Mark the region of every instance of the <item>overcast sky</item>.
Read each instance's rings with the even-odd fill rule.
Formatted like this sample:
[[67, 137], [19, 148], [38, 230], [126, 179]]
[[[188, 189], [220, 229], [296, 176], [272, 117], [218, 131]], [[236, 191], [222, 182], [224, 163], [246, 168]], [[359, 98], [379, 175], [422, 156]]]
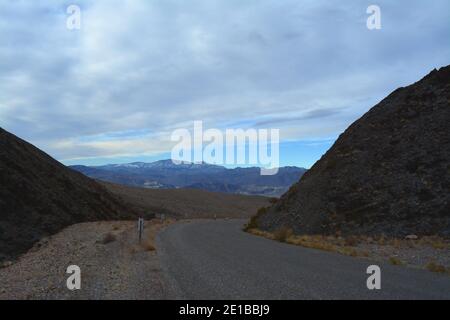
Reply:
[[[413, 83], [435, 68], [450, 64], [450, 4], [449, 0], [397, 1], [244, 0], [132, 0], [60, 1], [0, 0], [0, 126], [32, 143], [66, 164], [97, 164], [166, 158], [173, 145], [170, 141], [171, 132], [178, 128], [192, 128], [194, 120], [203, 120], [205, 128], [280, 128], [282, 141], [281, 163], [309, 167], [326, 151], [341, 132], [394, 89]], [[71, 3], [81, 7], [81, 30], [68, 30], [66, 26], [67, 8]], [[381, 8], [382, 30], [367, 30], [367, 6], [375, 4]]]

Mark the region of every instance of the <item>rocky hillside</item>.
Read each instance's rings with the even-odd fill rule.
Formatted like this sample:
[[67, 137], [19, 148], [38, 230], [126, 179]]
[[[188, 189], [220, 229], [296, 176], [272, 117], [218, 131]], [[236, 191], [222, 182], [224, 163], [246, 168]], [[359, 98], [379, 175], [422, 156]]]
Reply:
[[320, 234], [358, 234], [395, 236], [400, 237], [410, 234], [450, 236], [450, 65], [439, 70], [435, 70], [415, 84], [396, 90], [348, 128], [339, 138], [332, 148], [275, 204], [266, 211], [261, 212], [256, 221], [261, 229], [272, 231], [282, 226], [292, 227], [295, 233]]
[[69, 225], [80, 222], [129, 218], [134, 217], [126, 205], [122, 203], [102, 186], [96, 182], [75, 171], [67, 168], [37, 148], [0, 128], [0, 260], [13, 257], [27, 250], [40, 238], [54, 233]]

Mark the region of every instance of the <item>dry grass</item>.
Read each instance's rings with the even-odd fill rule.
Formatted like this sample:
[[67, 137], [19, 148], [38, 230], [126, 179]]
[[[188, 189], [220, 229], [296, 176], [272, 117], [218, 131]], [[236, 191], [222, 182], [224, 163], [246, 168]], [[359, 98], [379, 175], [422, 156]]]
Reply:
[[273, 240], [274, 240], [274, 235], [271, 233], [254, 228], [255, 229], [251, 229], [245, 230], [249, 233], [258, 236]]
[[429, 237], [424, 237], [417, 241], [419, 245], [427, 245], [431, 246], [435, 249], [437, 249], [441, 250], [445, 249], [449, 250], [450, 248], [450, 244], [441, 238], [434, 236], [427, 236]]
[[[283, 227], [272, 233], [255, 229], [249, 229], [247, 232], [255, 235], [282, 242], [299, 246], [331, 252], [337, 252], [344, 255], [352, 256], [369, 257], [369, 252], [361, 250], [345, 245], [345, 239], [330, 236], [314, 235], [294, 235], [292, 229], [287, 227]], [[351, 240], [352, 244], [355, 240]]]
[[446, 269], [445, 267], [434, 262], [430, 262], [426, 264], [425, 268], [430, 271], [433, 272], [440, 273], [444, 273], [449, 272], [450, 274], [450, 269]]
[[136, 247], [131, 248], [131, 253], [133, 254], [143, 250], [143, 251], [150, 252], [156, 251], [155, 239], [158, 232], [167, 226], [175, 222], [175, 219], [167, 219], [163, 221], [159, 219], [152, 219], [154, 220], [147, 221], [145, 225], [144, 234], [141, 243]]
[[148, 239], [141, 244], [142, 248], [146, 251], [155, 251], [156, 249], [154, 245], [153, 246], [153, 241], [150, 239]]
[[143, 238], [141, 241], [140, 246], [144, 251], [154, 251], [156, 250], [155, 245], [155, 238], [157, 233], [161, 228], [161, 224], [152, 223], [144, 233]]
[[105, 234], [101, 240], [98, 242], [105, 245], [106, 244], [116, 241], [116, 237], [113, 233], [109, 232], [110, 233]]
[[400, 248], [401, 246], [401, 241], [398, 239], [393, 239], [391, 245], [396, 248]]
[[[423, 251], [427, 255], [435, 250], [434, 254], [441, 255], [449, 254], [445, 250], [450, 250], [450, 241], [436, 236], [428, 236], [415, 239], [404, 239], [388, 238], [383, 235], [376, 237], [358, 236], [342, 237], [340, 233], [328, 236], [320, 235], [295, 235], [291, 229], [287, 227], [283, 227], [273, 232], [263, 231], [255, 227], [256, 223], [248, 223], [252, 228], [247, 228], [246, 231], [252, 234], [274, 240], [294, 245], [331, 252], [336, 252], [347, 256], [379, 258], [386, 260], [393, 265], [399, 266], [406, 265], [426, 269], [433, 272], [444, 273], [450, 274], [450, 268], [435, 261], [430, 262], [424, 266], [407, 259], [412, 255], [423, 254]], [[406, 255], [399, 257], [396, 253], [407, 252]], [[259, 211], [264, 213], [264, 210]]]
[[326, 237], [320, 236], [301, 235], [303, 236], [292, 236], [288, 239], [288, 243], [305, 247], [322, 250], [327, 251], [337, 251], [337, 246], [328, 241]]
[[344, 239], [346, 247], [347, 246], [355, 246], [359, 243], [359, 239], [357, 237], [353, 236], [350, 236]]
[[444, 243], [440, 242], [435, 242], [431, 244], [432, 247], [436, 249], [449, 249], [448, 245]]
[[377, 241], [377, 243], [378, 245], [383, 246], [387, 244], [387, 242], [384, 236], [381, 236]]
[[285, 226], [281, 227], [274, 232], [274, 239], [280, 242], [287, 242], [293, 235], [293, 231], [292, 229]]
[[395, 257], [391, 257], [390, 256], [389, 261], [392, 265], [402, 265], [404, 264], [399, 258]]

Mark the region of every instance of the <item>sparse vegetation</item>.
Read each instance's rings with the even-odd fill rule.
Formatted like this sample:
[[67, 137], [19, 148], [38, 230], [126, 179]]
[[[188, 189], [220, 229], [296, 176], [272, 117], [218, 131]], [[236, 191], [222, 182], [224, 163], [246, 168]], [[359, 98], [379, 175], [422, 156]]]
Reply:
[[149, 239], [143, 243], [142, 244], [143, 249], [146, 251], [155, 251], [156, 249], [152, 243], [153, 242]]
[[420, 244], [425, 245], [429, 245], [436, 249], [450, 249], [450, 246], [448, 242], [447, 242], [443, 239], [439, 237], [433, 236], [427, 236], [429, 237], [424, 237], [418, 241]]
[[291, 228], [283, 227], [272, 233], [262, 231], [258, 229], [250, 229], [248, 232], [255, 235], [278, 241], [309, 248], [333, 252], [337, 252], [345, 255], [354, 256], [361, 256], [365, 257], [369, 256], [368, 252], [354, 248], [345, 245], [345, 239], [331, 236], [313, 235], [295, 235]]
[[433, 248], [438, 249], [447, 249], [450, 247], [446, 244], [441, 242], [434, 242], [431, 244]]
[[293, 236], [293, 231], [291, 228], [284, 226], [282, 227], [281, 227], [274, 232], [274, 239], [280, 242], [288, 242], [288, 239]]
[[396, 248], [400, 248], [401, 246], [401, 241], [398, 239], [393, 239], [391, 244]]
[[378, 245], [382, 245], [380, 246], [386, 245], [386, 240], [384, 236], [382, 235], [383, 236], [379, 237], [377, 241]]
[[143, 250], [143, 251], [152, 252], [156, 250], [155, 241], [156, 234], [163, 228], [168, 225], [174, 223], [175, 219], [167, 219], [163, 221], [159, 219], [154, 219], [147, 222], [145, 231], [143, 237], [142, 242], [137, 246], [131, 249], [133, 254]]
[[327, 251], [337, 251], [337, 247], [328, 241], [325, 237], [321, 236], [301, 235], [303, 236], [291, 236], [288, 240], [289, 243], [302, 246], [305, 247], [322, 250]]
[[450, 272], [450, 270], [447, 270], [445, 267], [434, 262], [430, 262], [424, 267], [428, 270], [432, 272], [441, 273], [443, 273]]
[[404, 264], [399, 258], [395, 257], [391, 257], [390, 256], [389, 261], [392, 265], [402, 265]]
[[106, 244], [116, 241], [116, 237], [113, 233], [109, 232], [110, 233], [105, 234], [101, 240], [100, 239], [100, 243], [105, 245]]
[[345, 238], [345, 245], [348, 246], [354, 246], [358, 244], [359, 242], [357, 237], [353, 236], [348, 236], [350, 237]]
[[[393, 265], [401, 266], [406, 265], [414, 266], [441, 273], [446, 272], [450, 273], [450, 268], [446, 268], [445, 265], [441, 265], [436, 262], [430, 262], [425, 266], [416, 264], [408, 260], [408, 255], [404, 256], [403, 255], [397, 256], [398, 250], [420, 250], [412, 252], [419, 253], [425, 249], [425, 253], [429, 254], [430, 250], [440, 250], [449, 248], [449, 241], [436, 236], [423, 237], [412, 240], [389, 238], [383, 235], [376, 237], [360, 236], [352, 235], [354, 236], [343, 237], [340, 232], [335, 235], [295, 235], [290, 227], [282, 227], [273, 232], [263, 231], [257, 228], [251, 228], [246, 231], [252, 234], [286, 243], [319, 250], [334, 252], [353, 257], [380, 257], [386, 260]], [[374, 248], [382, 248], [382, 250], [371, 250]]]
[[247, 232], [257, 236], [263, 237], [269, 239], [274, 240], [274, 236], [273, 233], [271, 233], [264, 231], [254, 228], [256, 229], [249, 229]]

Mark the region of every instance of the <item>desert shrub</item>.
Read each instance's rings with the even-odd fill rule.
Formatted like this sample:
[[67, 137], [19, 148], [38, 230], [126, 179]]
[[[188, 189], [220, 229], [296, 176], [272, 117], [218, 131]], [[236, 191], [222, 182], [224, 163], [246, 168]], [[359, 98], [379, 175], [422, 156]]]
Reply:
[[436, 241], [438, 242], [432, 242], [431, 245], [434, 249], [447, 249], [448, 247], [449, 246], [445, 243], [441, 242]]
[[427, 270], [432, 271], [430, 272], [445, 273], [447, 271], [445, 267], [434, 262], [430, 262], [425, 266]]
[[100, 241], [101, 244], [107, 244], [115, 241], [116, 240], [116, 236], [115, 235], [111, 233], [108, 233], [103, 236], [103, 237]]
[[155, 251], [156, 249], [153, 244], [149, 241], [145, 241], [147, 242], [142, 243], [142, 246], [145, 251]]
[[448, 249], [450, 248], [448, 243], [442, 239], [438, 237], [434, 236], [435, 237], [428, 237], [425, 241], [435, 249]]
[[338, 249], [336, 251], [344, 255], [355, 257], [361, 255], [358, 251], [353, 248], [349, 247], [344, 247], [340, 248], [336, 248]]
[[356, 246], [359, 242], [357, 237], [353, 236], [349, 236], [345, 238], [344, 243], [347, 246]]
[[389, 261], [392, 265], [403, 265], [403, 262], [399, 259], [395, 257], [391, 257], [390, 256]]
[[391, 245], [395, 247], [396, 248], [400, 248], [401, 246], [401, 241], [398, 239], [394, 239], [391, 241]]
[[295, 236], [288, 238], [288, 242], [293, 244], [314, 249], [322, 250], [327, 251], [335, 251], [336, 247], [324, 237], [320, 235], [304, 235], [300, 236]]
[[257, 215], [252, 216], [249, 221], [244, 228], [244, 231], [248, 231], [253, 229], [257, 229], [258, 227], [258, 223], [257, 219], [268, 211], [266, 207], [263, 207], [259, 209], [258, 210], [256, 214]]
[[365, 250], [362, 250], [358, 252], [358, 255], [362, 257], [369, 257], [370, 255], [369, 251]]
[[424, 236], [426, 237], [422, 237], [418, 240], [414, 241], [408, 241], [411, 243], [416, 243], [417, 245], [424, 246], [430, 246], [435, 249], [450, 249], [450, 245], [449, 241], [445, 239], [438, 236]]
[[385, 235], [383, 235], [379, 237], [377, 241], [377, 244], [382, 246], [386, 245], [387, 241], [385, 237], [383, 236]]
[[287, 242], [288, 238], [289, 238], [293, 235], [293, 231], [292, 229], [285, 226], [283, 226], [279, 228], [274, 232], [274, 239], [281, 242]]
[[274, 239], [273, 235], [274, 234], [266, 231], [264, 231], [257, 229], [251, 229], [247, 231], [254, 235], [267, 238], [272, 240]]

